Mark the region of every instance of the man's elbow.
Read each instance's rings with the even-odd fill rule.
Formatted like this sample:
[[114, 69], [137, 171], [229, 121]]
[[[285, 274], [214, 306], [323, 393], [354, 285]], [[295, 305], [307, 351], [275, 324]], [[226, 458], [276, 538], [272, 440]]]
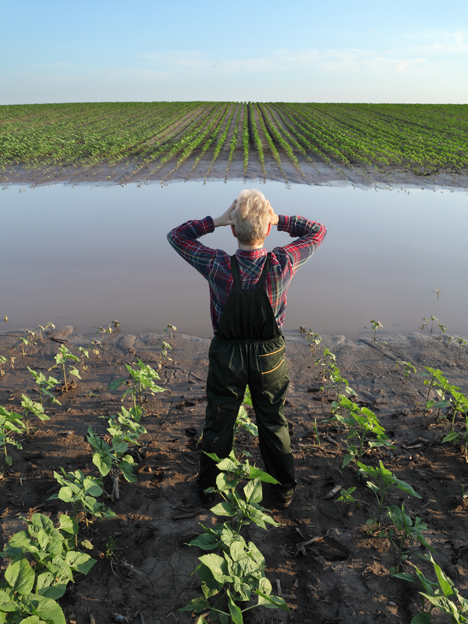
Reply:
[[316, 233], [316, 237], [320, 243], [321, 242], [322, 242], [326, 236], [327, 232], [327, 228], [322, 224], [320, 223], [316, 223], [316, 228], [317, 226]]

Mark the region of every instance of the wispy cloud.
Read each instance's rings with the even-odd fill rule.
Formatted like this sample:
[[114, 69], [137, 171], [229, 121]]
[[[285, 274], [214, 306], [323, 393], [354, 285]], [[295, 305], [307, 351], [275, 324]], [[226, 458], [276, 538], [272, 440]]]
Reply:
[[414, 35], [415, 34], [405, 35], [406, 39], [416, 44], [416, 50], [423, 54], [435, 54], [443, 56], [450, 55], [468, 55], [468, 33], [463, 31], [458, 30], [453, 32], [430, 31]]
[[144, 59], [148, 60], [158, 67], [164, 67], [167, 71], [190, 72], [196, 71], [200, 72], [210, 72], [214, 71], [224, 74], [230, 74], [245, 71], [253, 72], [260, 71], [264, 71], [272, 68], [271, 62], [272, 58], [233, 59], [231, 60], [219, 61], [212, 59], [207, 55], [200, 51], [175, 51], [160, 53], [149, 53], [141, 55]]
[[350, 49], [352, 50], [338, 51], [330, 50], [318, 61], [317, 66], [322, 72], [335, 74], [342, 73], [351, 74], [355, 73], [371, 75], [393, 75], [397, 74], [408, 73], [415, 69], [420, 70], [421, 66], [428, 60], [422, 57], [402, 56], [395, 57], [392, 53], [383, 54], [368, 50]]
[[420, 68], [426, 61], [425, 57], [409, 55], [396, 56], [391, 53], [377, 53], [372, 50], [351, 49], [345, 50], [324, 50], [312, 49], [290, 50], [279, 49], [266, 52], [261, 56], [254, 58], [232, 58], [228, 60], [216, 60], [198, 50], [185, 52], [179, 51], [163, 53], [148, 53], [141, 56], [160, 70], [184, 74], [188, 73], [226, 75], [244, 73], [275, 73], [289, 71], [312, 71], [325, 74], [355, 73], [382, 74], [398, 74], [410, 72], [415, 68]]

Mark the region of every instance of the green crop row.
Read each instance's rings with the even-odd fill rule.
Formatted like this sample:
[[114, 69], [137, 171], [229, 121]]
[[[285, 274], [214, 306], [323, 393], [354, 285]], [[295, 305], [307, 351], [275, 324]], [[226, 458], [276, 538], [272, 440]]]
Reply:
[[[341, 373], [336, 362], [336, 356], [325, 347], [322, 356], [315, 359], [316, 349], [322, 338], [309, 330], [307, 337], [311, 343], [310, 349], [317, 365], [322, 385], [320, 390], [328, 400], [333, 393], [336, 397], [331, 403], [331, 420], [343, 428], [345, 451], [342, 468], [351, 466], [357, 478], [356, 485], [347, 489], [337, 486], [325, 498], [331, 499], [340, 491], [340, 497], [335, 501], [347, 504], [369, 505], [364, 501], [354, 497], [361, 480], [373, 493], [378, 504], [372, 517], [367, 520], [369, 534], [388, 541], [396, 550], [395, 566], [390, 567], [389, 576], [419, 585], [421, 600], [421, 612], [412, 618], [411, 624], [431, 624], [434, 608], [449, 616], [451, 622], [468, 622], [468, 600], [461, 595], [450, 578], [445, 574], [435, 560], [436, 551], [423, 534], [428, 531], [428, 526], [422, 519], [407, 511], [404, 503], [400, 506], [388, 504], [389, 493], [396, 490], [420, 499], [421, 495], [409, 484], [401, 480], [379, 461], [377, 467], [362, 463], [364, 458], [376, 448], [396, 449], [394, 441], [390, 440], [377, 415], [358, 401], [355, 392]], [[426, 366], [422, 375], [427, 391], [424, 413], [436, 412], [437, 421], [446, 420], [450, 425], [451, 431], [442, 439], [442, 443], [450, 442], [461, 449], [466, 458], [468, 454], [468, 399], [457, 386], [451, 384], [440, 371]], [[429, 579], [413, 562], [417, 558], [430, 563], [436, 575], [436, 581]], [[396, 361], [396, 369], [401, 370], [408, 381], [417, 370], [411, 362]], [[376, 331], [383, 325], [378, 321], [371, 321], [375, 344], [383, 348], [386, 343], [376, 341]], [[305, 548], [315, 540], [299, 543], [296, 553], [306, 554]], [[455, 424], [456, 419], [465, 418], [465, 426], [461, 431]], [[459, 342], [459, 358], [467, 342], [461, 338]], [[317, 445], [321, 444], [315, 423], [315, 438]], [[444, 325], [438, 325], [441, 338], [446, 329]], [[438, 319], [431, 317], [432, 325]], [[307, 333], [303, 326], [299, 331]], [[419, 390], [415, 387], [415, 393], [419, 395]]]
[[[65, 624], [66, 620], [63, 610], [57, 601], [63, 597], [69, 583], [73, 583], [77, 574], [87, 574], [96, 562], [90, 555], [81, 551], [82, 546], [91, 551], [94, 547], [90, 540], [79, 538], [79, 522], [86, 522], [86, 527], [95, 520], [115, 518], [116, 513], [99, 499], [106, 494], [103, 479], [107, 477], [112, 484], [112, 494], [106, 495], [113, 500], [119, 499], [119, 479], [122, 475], [127, 482], [136, 482], [134, 454], [138, 457], [139, 437], [147, 432], [141, 423], [143, 412], [143, 395], [160, 393], [165, 390], [154, 382], [159, 379], [158, 373], [138, 358], [136, 365], [125, 365], [130, 378], [117, 379], [111, 383], [112, 390], [125, 386], [122, 401], [129, 394], [133, 400], [133, 406], [129, 410], [122, 406], [120, 413], [110, 416], [105, 439], [92, 428], [88, 428], [87, 440], [92, 450], [92, 461], [100, 475], [96, 477], [85, 474], [80, 470], [68, 473], [62, 468], [53, 474], [60, 488], [48, 500], [59, 500], [71, 506], [71, 513], [59, 515], [56, 527], [51, 519], [41, 513], [34, 513], [30, 519], [22, 518], [26, 523], [26, 529], [11, 536], [0, 554], [0, 558], [9, 560], [0, 585], [0, 622], [7, 624], [26, 622], [30, 624]], [[7, 445], [22, 449], [18, 436], [23, 435], [30, 436], [34, 429], [27, 420], [31, 414], [43, 421], [50, 420], [44, 409], [44, 402], [59, 403], [53, 391], [61, 390], [63, 394], [76, 386], [76, 379], [81, 379], [79, 365], [86, 372], [85, 358], [89, 358], [88, 349], [78, 347], [78, 355], [72, 353], [65, 345], [61, 345], [55, 357], [55, 363], [49, 370], [56, 368], [61, 371], [62, 384], [56, 379], [29, 368], [38, 388], [40, 404], [23, 395], [21, 404], [23, 411], [21, 415], [0, 406], [0, 444], [3, 448], [6, 467], [12, 466], [13, 460], [7, 451]], [[24, 357], [37, 340], [43, 340], [42, 331], [53, 325], [49, 323], [46, 327], [39, 326], [37, 330], [28, 332], [18, 343]], [[170, 345], [162, 340], [161, 361], [165, 358]], [[0, 355], [0, 377], [8, 360]], [[98, 328], [102, 335], [113, 332], [110, 324], [107, 328]], [[93, 340], [89, 348], [103, 343]], [[170, 334], [177, 329], [169, 324]], [[10, 357], [11, 366], [16, 358]], [[112, 323], [117, 327], [118, 320]]]
[[248, 122], [250, 138], [251, 143], [255, 146], [261, 164], [262, 172], [263, 176], [266, 177], [266, 171], [265, 166], [263, 146], [257, 126], [254, 115], [255, 111], [254, 105], [249, 102], [248, 107]]
[[240, 116], [242, 108], [242, 104], [239, 104], [236, 119], [234, 126], [233, 133], [230, 144], [230, 149], [228, 158], [228, 162], [226, 168], [226, 180], [232, 162], [237, 145], [239, 132], [239, 128]]

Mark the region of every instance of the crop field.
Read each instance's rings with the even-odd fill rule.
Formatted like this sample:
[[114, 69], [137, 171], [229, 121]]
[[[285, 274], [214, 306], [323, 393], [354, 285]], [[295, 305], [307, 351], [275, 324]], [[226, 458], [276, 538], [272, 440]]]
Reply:
[[307, 173], [325, 167], [344, 177], [357, 173], [371, 181], [377, 174], [390, 176], [393, 171], [419, 176], [468, 174], [468, 105], [281, 103], [186, 102], [98, 103], [15, 105], [0, 107], [0, 175], [3, 182], [15, 181], [14, 171], [19, 167], [33, 178], [39, 171], [45, 180], [78, 170], [84, 175], [97, 175], [98, 179], [122, 182], [143, 180], [204, 179], [211, 177], [264, 177], [300, 181], [307, 177]]

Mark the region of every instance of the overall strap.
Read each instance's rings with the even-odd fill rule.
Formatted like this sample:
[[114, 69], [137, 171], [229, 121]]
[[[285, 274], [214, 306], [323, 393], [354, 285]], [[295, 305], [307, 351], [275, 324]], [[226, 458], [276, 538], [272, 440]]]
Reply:
[[262, 273], [258, 282], [256, 288], [260, 290], [264, 288], [267, 275], [270, 264], [271, 258], [271, 253], [270, 251], [267, 255], [266, 261], [265, 261]]
[[235, 255], [231, 257], [231, 267], [234, 283], [234, 288], [239, 289], [241, 289], [241, 285], [239, 269], [237, 258]]

